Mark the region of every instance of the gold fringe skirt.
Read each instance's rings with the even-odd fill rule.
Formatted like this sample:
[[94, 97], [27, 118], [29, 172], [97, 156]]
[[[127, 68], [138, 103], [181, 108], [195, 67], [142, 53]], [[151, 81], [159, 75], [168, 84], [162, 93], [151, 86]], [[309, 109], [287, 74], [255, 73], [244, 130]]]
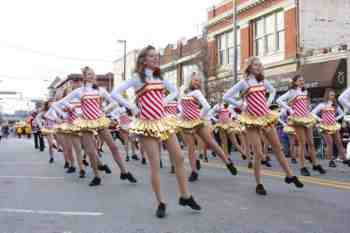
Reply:
[[231, 122], [223, 123], [218, 123], [214, 125], [214, 129], [221, 129], [227, 131], [229, 133], [233, 133], [235, 134], [240, 133], [244, 131], [244, 127], [237, 121], [229, 121]]
[[301, 126], [309, 128], [309, 127], [313, 127], [316, 123], [316, 119], [310, 114], [307, 116], [303, 117], [289, 116], [288, 119], [288, 124], [292, 125], [293, 126]]
[[199, 128], [207, 125], [208, 123], [208, 122], [199, 118], [200, 119], [192, 120], [185, 120], [183, 119], [179, 120], [178, 126], [183, 132], [188, 133], [192, 133], [198, 129]]
[[295, 135], [295, 129], [292, 127], [288, 125], [287, 125], [283, 127], [283, 132], [289, 135]]
[[173, 125], [172, 120], [168, 117], [166, 117], [159, 120], [144, 120], [136, 118], [130, 124], [129, 133], [137, 135], [141, 135], [151, 137], [158, 138], [162, 140], [167, 140], [171, 134], [175, 133], [175, 129], [177, 128]]
[[41, 133], [45, 136], [46, 135], [53, 134], [57, 132], [56, 128], [55, 127], [53, 128], [43, 128], [41, 129]]
[[73, 123], [74, 126], [79, 128], [79, 131], [97, 131], [101, 129], [108, 128], [110, 124], [110, 120], [107, 117], [103, 116], [95, 120], [91, 120], [79, 119], [75, 120]]
[[339, 129], [340, 131], [341, 125], [339, 123], [331, 124], [333, 125], [325, 124], [321, 123], [320, 126], [321, 132], [327, 134], [335, 134]]
[[243, 112], [241, 115], [239, 120], [241, 124], [249, 128], [259, 128], [268, 127], [273, 125], [277, 123], [278, 119], [278, 113], [274, 111], [270, 111], [272, 112], [268, 113], [264, 116], [256, 117], [258, 116], [253, 116], [246, 112]]
[[56, 131], [57, 133], [68, 134], [79, 134], [81, 130], [77, 125], [70, 123], [64, 122], [66, 123], [62, 123], [57, 126]]

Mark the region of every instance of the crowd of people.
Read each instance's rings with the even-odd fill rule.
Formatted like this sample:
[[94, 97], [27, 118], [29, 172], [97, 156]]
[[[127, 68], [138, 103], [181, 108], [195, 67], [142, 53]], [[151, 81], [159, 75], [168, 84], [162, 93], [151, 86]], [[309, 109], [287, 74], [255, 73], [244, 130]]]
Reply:
[[[35, 116], [33, 131], [36, 146], [42, 151], [44, 147], [42, 135], [46, 138], [51, 164], [55, 159], [55, 151], [61, 150], [65, 161], [66, 173], [75, 173], [78, 166], [80, 178], [86, 178], [86, 170], [89, 165], [95, 175], [89, 186], [98, 186], [102, 182], [100, 172], [111, 173], [112, 171], [99, 155], [103, 144], [107, 146], [120, 170], [120, 179], [137, 184], [137, 179], [124, 161], [137, 160], [149, 165], [151, 183], [157, 202], [156, 217], [163, 218], [166, 214], [166, 205], [160, 186], [161, 150], [167, 150], [171, 166], [170, 171], [176, 175], [179, 193], [179, 204], [198, 211], [202, 209], [188, 189], [188, 182], [198, 182], [201, 160], [208, 163], [208, 150], [212, 151], [213, 155], [218, 156], [227, 169], [230, 175], [236, 176], [238, 171], [230, 156], [231, 144], [238, 151], [242, 160], [247, 160], [248, 167], [253, 169], [256, 182], [255, 192], [259, 195], [266, 195], [267, 192], [262, 182], [261, 166], [271, 166], [268, 150], [272, 150], [274, 156], [285, 173], [284, 183], [293, 184], [297, 188], [303, 188], [303, 184], [293, 172], [285, 154], [291, 156], [291, 163], [299, 163], [301, 176], [310, 176], [312, 172], [306, 167], [305, 158], [310, 160], [313, 171], [322, 175], [326, 174], [326, 170], [320, 163], [316, 155], [313, 132], [315, 126], [321, 130], [324, 141], [326, 156], [330, 167], [336, 167], [334, 146], [339, 159], [348, 164], [345, 155], [344, 142], [339, 135], [350, 134], [337, 122], [344, 117], [344, 112], [336, 100], [335, 91], [327, 90], [324, 101], [314, 109], [310, 109], [308, 94], [302, 76], [298, 75], [293, 78], [290, 90], [277, 99], [278, 109], [271, 107], [275, 99], [276, 92], [273, 86], [264, 78], [263, 67], [259, 59], [254, 57], [249, 60], [245, 69], [245, 77], [226, 92], [221, 102], [211, 107], [201, 90], [202, 81], [200, 76], [194, 72], [180, 91], [168, 80], [163, 79], [159, 67], [159, 62], [155, 47], [149, 46], [141, 51], [138, 56], [134, 75], [121, 83], [110, 93], [96, 85], [96, 75], [91, 67], [82, 68], [82, 82], [77, 82], [70, 93], [66, 92], [46, 102]], [[350, 109], [350, 88], [340, 96], [339, 101], [346, 110]], [[182, 149], [186, 149], [191, 170], [190, 177], [186, 176], [183, 153]], [[136, 101], [130, 101], [125, 94], [131, 87], [135, 91]], [[114, 139], [118, 139], [122, 142], [125, 158], [121, 154]], [[288, 137], [287, 148], [281, 135]]]

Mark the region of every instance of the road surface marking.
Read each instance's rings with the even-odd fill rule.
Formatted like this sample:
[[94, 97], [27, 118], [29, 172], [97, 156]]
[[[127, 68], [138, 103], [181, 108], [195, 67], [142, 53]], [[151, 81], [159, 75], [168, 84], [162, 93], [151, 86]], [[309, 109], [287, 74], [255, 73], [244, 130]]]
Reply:
[[1, 207], [0, 212], [9, 213], [16, 213], [33, 214], [52, 215], [56, 215], [75, 216], [102, 216], [103, 214], [104, 213], [96, 212], [79, 212], [61, 211], [56, 211], [38, 210], [20, 209], [2, 208]]
[[[350, 183], [335, 181], [336, 180], [331, 180], [313, 177], [299, 177], [300, 180], [306, 183], [315, 184], [326, 187], [330, 187], [345, 190], [350, 190]], [[285, 174], [281, 172], [265, 170], [262, 170], [262, 174], [267, 176], [281, 178], [285, 178]], [[244, 167], [238, 166], [237, 167], [238, 171], [240, 171], [253, 174], [254, 171]], [[213, 163], [209, 164], [205, 164], [206, 166], [210, 167], [223, 168], [227, 168], [223, 165], [218, 163]]]
[[0, 179], [29, 179], [46, 180], [64, 180], [64, 177], [50, 177], [34, 176], [0, 176]]

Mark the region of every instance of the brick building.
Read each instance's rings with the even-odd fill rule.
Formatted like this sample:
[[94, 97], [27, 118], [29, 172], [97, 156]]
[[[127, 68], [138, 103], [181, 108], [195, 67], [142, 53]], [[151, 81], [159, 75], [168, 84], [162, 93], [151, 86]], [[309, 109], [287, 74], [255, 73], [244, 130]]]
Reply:
[[[72, 91], [73, 89], [74, 83], [83, 81], [82, 80], [82, 75], [80, 74], [69, 74], [66, 79], [63, 80], [56, 85], [55, 86], [55, 91], [54, 91], [56, 96], [60, 96], [67, 89], [68, 93]], [[97, 81], [97, 85], [100, 87], [104, 88], [108, 91], [110, 92], [113, 88], [114, 82], [114, 76], [112, 73], [108, 73], [104, 75], [100, 74], [96, 75]]]
[[206, 38], [200, 37], [194, 37], [188, 40], [182, 40], [178, 41], [176, 45], [170, 44], [164, 49], [161, 51], [160, 58], [160, 63], [163, 76], [165, 79], [169, 80], [178, 87], [188, 83], [190, 75], [194, 72], [198, 74], [203, 77], [203, 91], [207, 90], [204, 84], [206, 84], [205, 80], [208, 75], [208, 71], [207, 69], [208, 65], [207, 52], [207, 43]]
[[[346, 0], [335, 1], [331, 0], [320, 0], [316, 5], [314, 1], [304, 0], [236, 0], [237, 16], [237, 45], [238, 69], [241, 71], [247, 59], [252, 56], [260, 56], [265, 68], [265, 76], [273, 82], [278, 91], [285, 91], [292, 76], [299, 72], [303, 74], [307, 84], [315, 97], [319, 97], [323, 94], [324, 88], [333, 87], [340, 89], [344, 88], [349, 77], [347, 68], [349, 60], [349, 54], [346, 47], [350, 42], [350, 2]], [[233, 0], [226, 0], [208, 9], [207, 33], [209, 61], [209, 78], [208, 83], [209, 87], [208, 96], [213, 100], [219, 100], [226, 89], [233, 85], [234, 80], [232, 73], [234, 55], [233, 20]]]

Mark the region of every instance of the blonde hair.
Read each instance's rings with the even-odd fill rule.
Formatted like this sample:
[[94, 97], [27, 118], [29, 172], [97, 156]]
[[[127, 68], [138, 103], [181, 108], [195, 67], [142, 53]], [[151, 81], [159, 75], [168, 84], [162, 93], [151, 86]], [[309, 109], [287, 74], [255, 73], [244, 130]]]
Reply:
[[81, 69], [81, 70], [84, 77], [85, 77], [88, 71], [91, 71], [94, 75], [95, 77], [95, 72], [94, 71], [91, 67], [87, 66], [86, 66]]
[[[260, 58], [259, 58], [255, 56], [249, 58], [248, 59], [243, 70], [244, 73], [246, 78], [251, 74], [250, 70], [254, 62], [260, 62], [258, 63], [262, 64]], [[265, 77], [264, 78], [263, 70], [262, 69], [260, 76], [259, 74], [256, 78], [258, 82], [263, 81]]]

